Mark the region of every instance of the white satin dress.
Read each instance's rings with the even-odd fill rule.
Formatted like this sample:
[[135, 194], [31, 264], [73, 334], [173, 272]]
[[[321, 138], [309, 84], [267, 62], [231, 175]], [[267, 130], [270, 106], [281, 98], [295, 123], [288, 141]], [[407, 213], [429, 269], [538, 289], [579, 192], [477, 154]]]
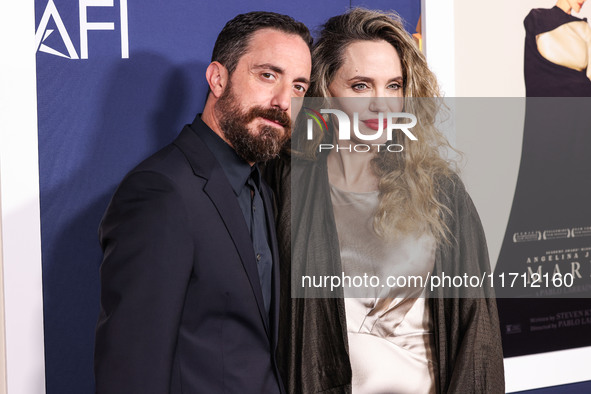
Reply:
[[[359, 193], [343, 191], [331, 185], [331, 195], [338, 234], [344, 275], [351, 277], [351, 287], [344, 287], [349, 353], [353, 374], [352, 385], [353, 394], [416, 393], [435, 393], [433, 329], [424, 290], [417, 279], [412, 283], [411, 277], [427, 278], [434, 269], [435, 241], [431, 235], [415, 236], [404, 236], [397, 239], [386, 240], [378, 236], [373, 229], [373, 216], [378, 204], [378, 192]], [[388, 286], [386, 281], [388, 276], [399, 279]], [[354, 287], [361, 282], [353, 277], [367, 278], [361, 287]], [[369, 284], [371, 276], [378, 277], [380, 282], [377, 287], [375, 279]]]

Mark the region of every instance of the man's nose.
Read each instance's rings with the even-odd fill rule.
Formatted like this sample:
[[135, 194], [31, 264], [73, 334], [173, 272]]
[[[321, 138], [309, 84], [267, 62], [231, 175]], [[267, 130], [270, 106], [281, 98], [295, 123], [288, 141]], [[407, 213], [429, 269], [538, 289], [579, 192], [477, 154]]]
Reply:
[[282, 110], [288, 112], [290, 108], [292, 95], [292, 89], [291, 84], [280, 84], [274, 89], [271, 104], [274, 107]]

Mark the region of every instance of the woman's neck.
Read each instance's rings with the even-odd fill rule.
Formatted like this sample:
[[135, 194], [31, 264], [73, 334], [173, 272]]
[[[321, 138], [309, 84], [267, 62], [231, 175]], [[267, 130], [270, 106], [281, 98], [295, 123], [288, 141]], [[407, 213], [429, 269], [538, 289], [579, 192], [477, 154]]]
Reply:
[[371, 161], [376, 153], [372, 152], [366, 152], [364, 153], [347, 150], [345, 146], [339, 146], [339, 150], [336, 145], [330, 152], [327, 159], [329, 182], [340, 189], [355, 192], [368, 192], [377, 190], [379, 181], [374, 172], [371, 165]]

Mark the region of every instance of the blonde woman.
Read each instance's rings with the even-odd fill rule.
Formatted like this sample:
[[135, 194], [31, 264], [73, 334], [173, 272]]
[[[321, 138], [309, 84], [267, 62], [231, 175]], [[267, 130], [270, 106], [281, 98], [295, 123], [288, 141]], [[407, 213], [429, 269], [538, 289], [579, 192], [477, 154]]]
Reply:
[[[439, 289], [425, 293], [422, 288], [386, 287], [361, 293], [345, 289], [338, 293], [309, 291], [301, 288], [303, 275], [323, 277], [326, 273], [351, 277], [370, 272], [379, 276], [419, 276], [424, 278], [442, 273], [479, 275], [490, 269], [483, 232], [475, 209], [460, 180], [440, 153], [449, 145], [433, 124], [439, 91], [436, 79], [397, 16], [360, 8], [327, 20], [314, 47], [311, 86], [307, 96], [323, 98], [345, 111], [353, 106], [358, 110], [359, 130], [348, 141], [338, 140], [336, 129], [341, 126], [334, 116], [329, 118], [324, 133], [315, 133], [310, 144], [305, 133], [294, 130], [291, 158], [283, 157], [267, 168], [268, 177], [276, 192], [279, 211], [278, 225], [282, 270], [279, 362], [289, 393], [385, 393], [504, 392], [502, 353], [495, 300], [490, 297], [465, 298], [458, 288], [446, 293]], [[376, 134], [387, 123], [378, 113], [399, 112], [403, 105], [406, 112], [412, 107], [420, 123], [413, 129], [419, 136], [418, 143], [404, 133], [393, 133], [392, 140], [378, 139], [368, 152], [356, 152], [352, 145], [362, 145], [368, 135]]]

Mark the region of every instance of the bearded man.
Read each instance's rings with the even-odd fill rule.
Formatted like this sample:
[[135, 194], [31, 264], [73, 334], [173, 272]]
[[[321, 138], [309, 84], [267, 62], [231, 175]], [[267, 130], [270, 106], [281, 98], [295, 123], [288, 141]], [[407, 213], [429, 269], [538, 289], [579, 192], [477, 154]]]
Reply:
[[174, 142], [143, 162], [126, 176], [116, 191], [101, 223], [99, 235], [104, 257], [101, 267], [101, 310], [96, 331], [95, 352], [96, 393], [283, 393], [284, 389], [277, 369], [276, 354], [279, 299], [279, 269], [270, 191], [261, 178], [257, 163], [276, 156], [290, 135], [291, 97], [302, 97], [308, 88], [311, 68], [310, 51], [311, 39], [308, 29], [288, 16], [265, 12], [255, 12], [240, 15], [228, 22], [218, 37], [206, 75], [210, 90], [202, 115], [185, 127]]

